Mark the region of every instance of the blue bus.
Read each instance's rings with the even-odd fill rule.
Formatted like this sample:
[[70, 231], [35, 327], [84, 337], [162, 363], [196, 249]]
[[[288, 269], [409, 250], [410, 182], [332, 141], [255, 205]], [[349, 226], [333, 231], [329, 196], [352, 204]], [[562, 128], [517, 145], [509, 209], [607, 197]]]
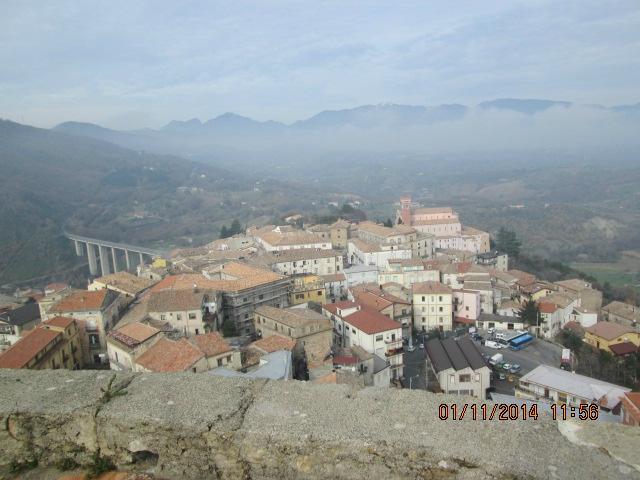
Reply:
[[526, 333], [517, 337], [516, 337], [509, 340], [510, 350], [520, 350], [526, 347], [534, 338], [531, 334]]

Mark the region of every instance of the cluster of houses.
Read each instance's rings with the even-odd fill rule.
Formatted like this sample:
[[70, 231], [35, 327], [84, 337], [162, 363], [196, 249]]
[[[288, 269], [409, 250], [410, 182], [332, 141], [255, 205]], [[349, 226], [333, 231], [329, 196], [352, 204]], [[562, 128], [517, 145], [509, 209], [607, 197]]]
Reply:
[[[64, 284], [49, 284], [43, 291], [29, 294], [30, 302], [0, 308], [0, 368], [101, 368], [145, 372], [187, 371], [217, 375], [337, 382], [387, 386], [404, 377], [403, 342], [416, 333], [450, 332], [462, 327], [502, 330], [527, 330], [538, 337], [553, 338], [564, 328], [582, 329], [586, 343], [617, 355], [636, 354], [639, 346], [638, 307], [617, 302], [602, 307], [602, 293], [580, 278], [550, 283], [524, 271], [510, 269], [507, 255], [490, 249], [488, 233], [461, 224], [458, 214], [450, 208], [421, 208], [403, 196], [393, 227], [366, 221], [355, 223], [342, 220], [326, 225], [249, 227], [246, 233], [198, 247], [173, 251], [170, 259], [157, 259], [133, 272], [122, 271], [90, 280], [86, 290], [76, 290]], [[470, 340], [434, 339], [427, 342], [429, 364], [443, 391], [484, 397], [489, 384], [489, 369], [477, 346]], [[540, 312], [534, 324], [519, 317], [522, 306], [535, 300]], [[534, 375], [521, 384], [538, 396]]]

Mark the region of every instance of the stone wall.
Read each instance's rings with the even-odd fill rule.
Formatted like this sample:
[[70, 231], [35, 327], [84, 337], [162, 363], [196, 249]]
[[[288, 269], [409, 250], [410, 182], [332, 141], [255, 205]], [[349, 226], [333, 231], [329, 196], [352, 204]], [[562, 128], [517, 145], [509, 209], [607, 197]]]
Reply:
[[282, 382], [224, 378], [202, 374], [117, 374], [95, 371], [40, 371], [0, 370], [0, 469], [36, 461], [41, 466], [68, 464], [90, 465], [96, 458], [107, 459], [123, 470], [154, 473], [162, 478], [195, 479], [223, 478], [234, 479], [339, 478], [352, 479], [420, 478], [424, 479], [475, 478], [511, 479], [516, 478], [640, 478], [640, 429], [618, 425], [566, 423], [559, 424], [544, 416], [537, 420], [502, 421], [438, 420], [438, 404], [465, 401], [463, 397], [435, 395], [417, 391], [372, 388], [356, 391], [342, 385], [316, 385], [294, 381]]

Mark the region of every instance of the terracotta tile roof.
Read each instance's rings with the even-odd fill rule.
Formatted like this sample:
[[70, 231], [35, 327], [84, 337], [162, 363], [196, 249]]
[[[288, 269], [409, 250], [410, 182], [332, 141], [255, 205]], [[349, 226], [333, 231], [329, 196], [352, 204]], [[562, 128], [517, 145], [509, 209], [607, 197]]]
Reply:
[[59, 331], [42, 328], [34, 328], [25, 334], [21, 339], [0, 355], [0, 368], [23, 368], [41, 351], [58, 337], [64, 334]]
[[539, 302], [538, 307], [540, 312], [546, 314], [550, 314], [555, 313], [558, 309], [558, 308], [554, 303], [546, 302], [541, 302], [543, 301]]
[[137, 295], [144, 290], [156, 283], [156, 280], [152, 280], [142, 277], [138, 277], [127, 272], [122, 271], [97, 278], [93, 281], [123, 291], [131, 295]]
[[108, 290], [99, 290], [97, 291], [77, 291], [63, 298], [51, 307], [50, 312], [55, 313], [90, 311], [100, 311], [109, 304], [109, 300], [117, 297], [114, 293]]
[[368, 334], [373, 334], [402, 328], [401, 324], [389, 318], [375, 310], [364, 307], [359, 310], [343, 318], [343, 321]]
[[110, 332], [108, 336], [130, 347], [136, 346], [144, 342], [155, 335], [160, 332], [160, 330], [149, 325], [137, 322], [133, 322]]
[[75, 322], [76, 321], [72, 318], [66, 317], [57, 316], [59, 317], [54, 317], [42, 323], [52, 326], [66, 329], [68, 326]]
[[231, 347], [218, 332], [205, 333], [207, 334], [197, 335], [190, 338], [189, 341], [202, 351], [206, 357], [213, 357], [228, 352], [233, 351]]
[[295, 308], [283, 309], [264, 305], [255, 309], [255, 313], [274, 320], [290, 327], [295, 328], [306, 325], [317, 324], [330, 330], [331, 325], [329, 320], [321, 314], [305, 308]]
[[517, 278], [517, 283], [522, 286], [527, 286], [533, 284], [536, 280], [535, 275], [517, 269], [508, 270], [509, 274]]
[[322, 280], [321, 281], [325, 283], [342, 282], [346, 281], [346, 276], [342, 273], [337, 273], [335, 274], [321, 275], [318, 277]]
[[164, 338], [158, 341], [146, 351], [136, 360], [136, 364], [152, 372], [178, 372], [190, 370], [200, 359], [204, 358], [204, 354], [196, 347], [190, 344], [186, 339], [182, 339], [175, 341]]
[[412, 290], [414, 294], [452, 294], [452, 290], [450, 287], [439, 282], [431, 281], [421, 282], [413, 284]]
[[365, 290], [353, 290], [352, 293], [357, 303], [370, 308], [380, 311], [393, 305], [394, 303], [373, 293]]
[[223, 265], [214, 267], [208, 270], [209, 278], [201, 274], [184, 274], [168, 276], [151, 288], [152, 291], [193, 289], [194, 285], [203, 290], [213, 290], [227, 292], [235, 292], [278, 281], [285, 279], [286, 277], [264, 269], [235, 262], [230, 262]]
[[261, 339], [250, 344], [250, 347], [253, 347], [265, 352], [266, 353], [271, 353], [275, 351], [284, 350], [292, 351], [296, 344], [295, 340], [290, 338], [279, 335], [271, 335], [271, 336]]
[[273, 226], [268, 226], [261, 229], [256, 230], [251, 234], [254, 236], [273, 246], [306, 245], [325, 243], [330, 243], [329, 239], [324, 239], [318, 234], [313, 233], [300, 230], [282, 228], [282, 232], [275, 231]]
[[631, 342], [621, 342], [613, 345], [609, 345], [609, 348], [613, 354], [619, 356], [626, 355], [638, 352], [638, 347]]
[[356, 307], [358, 304], [352, 301], [343, 301], [330, 304], [322, 304], [322, 308], [328, 311], [333, 314], [337, 314], [337, 309], [346, 309]]
[[151, 292], [148, 303], [147, 312], [171, 312], [193, 310], [199, 310], [202, 306], [207, 294], [201, 291], [195, 292], [191, 290], [167, 290], [165, 291]]
[[629, 333], [633, 333], [635, 331], [631, 328], [614, 322], [600, 321], [591, 326], [586, 328], [585, 331], [596, 336], [603, 338], [607, 340], [611, 340]]
[[352, 355], [336, 355], [333, 359], [333, 364], [336, 365], [354, 365], [358, 363], [358, 358]]
[[414, 209], [413, 209], [412, 213], [416, 215], [433, 214], [446, 213], [450, 214], [454, 214], [452, 207], [419, 207]]
[[564, 288], [578, 292], [591, 288], [591, 284], [585, 281], [580, 279], [575, 278], [573, 279], [569, 279], [555, 282], [555, 284]]
[[414, 220], [412, 221], [412, 225], [421, 226], [431, 225], [446, 224], [459, 224], [460, 220], [457, 218], [452, 218], [450, 219], [436, 219]]
[[351, 238], [348, 243], [352, 243], [355, 247], [357, 249], [364, 253], [371, 253], [383, 250], [379, 245], [372, 244], [364, 241], [358, 238]]

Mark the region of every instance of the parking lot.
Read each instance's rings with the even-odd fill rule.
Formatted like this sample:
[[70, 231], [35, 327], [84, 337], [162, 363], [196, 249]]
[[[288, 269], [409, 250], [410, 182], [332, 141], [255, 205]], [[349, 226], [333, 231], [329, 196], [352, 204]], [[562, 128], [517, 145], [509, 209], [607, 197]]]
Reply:
[[[477, 341], [475, 342], [481, 351], [490, 357], [498, 353], [503, 354], [503, 363], [518, 364], [521, 368], [517, 375], [504, 372], [506, 378], [501, 381], [496, 373], [492, 384], [496, 392], [510, 395], [514, 394], [515, 385], [519, 377], [531, 371], [541, 364], [557, 367], [560, 363], [561, 355], [561, 347], [541, 339], [535, 339], [523, 349], [516, 351], [507, 348], [495, 349], [482, 345]], [[418, 348], [423, 339], [417, 336], [413, 343], [415, 350], [411, 353], [406, 344], [404, 348], [404, 374], [406, 388], [419, 389], [427, 390], [425, 350]], [[486, 341], [489, 337], [487, 331], [479, 331]]]
[[[504, 362], [512, 364], [516, 363], [521, 366], [521, 370], [520, 374], [523, 375], [534, 369], [541, 364], [544, 364], [555, 367], [559, 367], [561, 358], [562, 347], [538, 338], [528, 344], [524, 349], [515, 351], [508, 348], [494, 349], [480, 344], [480, 342], [476, 342], [482, 352], [491, 356], [497, 353], [501, 353], [504, 358]], [[479, 331], [485, 340], [489, 338], [486, 331]]]

